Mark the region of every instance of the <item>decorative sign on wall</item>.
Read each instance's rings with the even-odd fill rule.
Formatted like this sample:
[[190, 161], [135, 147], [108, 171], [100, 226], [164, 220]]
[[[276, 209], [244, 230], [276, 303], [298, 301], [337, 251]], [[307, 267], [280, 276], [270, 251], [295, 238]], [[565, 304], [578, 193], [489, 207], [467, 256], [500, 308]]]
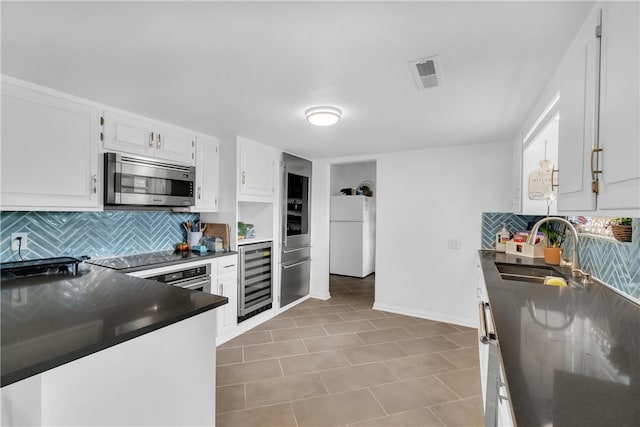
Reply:
[[553, 185], [553, 172], [554, 170], [551, 161], [545, 159], [545, 160], [540, 161], [540, 168], [530, 172], [528, 186], [528, 195], [530, 200], [556, 200], [557, 196], [557, 190], [555, 185]]

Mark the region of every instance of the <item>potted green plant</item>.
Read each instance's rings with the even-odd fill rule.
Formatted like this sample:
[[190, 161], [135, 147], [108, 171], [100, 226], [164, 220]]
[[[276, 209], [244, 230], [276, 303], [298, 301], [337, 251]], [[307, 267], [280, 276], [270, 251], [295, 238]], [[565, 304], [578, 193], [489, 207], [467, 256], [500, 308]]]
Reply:
[[545, 263], [552, 265], [560, 265], [562, 249], [561, 246], [564, 239], [564, 232], [558, 232], [548, 227], [543, 226], [538, 230], [546, 235], [547, 244], [544, 250], [544, 255]]
[[628, 217], [618, 217], [610, 220], [611, 227], [613, 236], [618, 240], [622, 242], [632, 242], [632, 219]]

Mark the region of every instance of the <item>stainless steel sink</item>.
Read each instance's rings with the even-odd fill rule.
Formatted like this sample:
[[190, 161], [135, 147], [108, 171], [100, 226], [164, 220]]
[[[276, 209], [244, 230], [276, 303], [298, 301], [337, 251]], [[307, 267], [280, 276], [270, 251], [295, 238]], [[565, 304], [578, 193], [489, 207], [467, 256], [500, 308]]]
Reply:
[[563, 279], [566, 281], [568, 286], [572, 286], [572, 283], [565, 277], [553, 268], [544, 266], [531, 266], [496, 263], [496, 266], [501, 276], [505, 280], [516, 281], [533, 283], [544, 284], [545, 280], [550, 277], [555, 277]]

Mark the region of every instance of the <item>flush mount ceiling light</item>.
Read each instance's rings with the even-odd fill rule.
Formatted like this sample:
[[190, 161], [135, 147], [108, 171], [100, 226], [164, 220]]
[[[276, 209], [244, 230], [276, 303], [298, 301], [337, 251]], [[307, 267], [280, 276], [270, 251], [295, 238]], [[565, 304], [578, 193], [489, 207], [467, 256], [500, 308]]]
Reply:
[[342, 113], [340, 109], [333, 107], [324, 106], [320, 107], [314, 107], [306, 110], [305, 114], [308, 122], [316, 126], [331, 126], [337, 123], [340, 119]]

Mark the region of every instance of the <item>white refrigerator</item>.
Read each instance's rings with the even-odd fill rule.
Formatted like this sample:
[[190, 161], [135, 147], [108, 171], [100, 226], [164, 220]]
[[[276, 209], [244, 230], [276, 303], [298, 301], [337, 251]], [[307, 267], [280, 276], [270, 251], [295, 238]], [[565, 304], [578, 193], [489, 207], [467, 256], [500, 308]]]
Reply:
[[358, 195], [354, 196], [331, 196], [330, 213], [330, 273], [335, 274], [363, 278], [375, 271], [375, 198]]

